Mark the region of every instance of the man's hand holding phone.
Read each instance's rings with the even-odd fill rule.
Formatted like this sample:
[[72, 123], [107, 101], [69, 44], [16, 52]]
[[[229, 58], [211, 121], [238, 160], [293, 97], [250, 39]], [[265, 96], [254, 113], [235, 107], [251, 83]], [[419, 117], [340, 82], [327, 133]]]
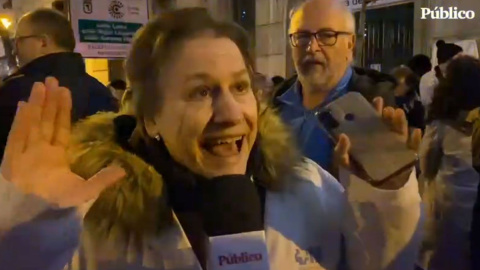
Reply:
[[[384, 103], [382, 97], [378, 97], [373, 100], [373, 105], [378, 114], [382, 117], [383, 120], [398, 137], [402, 141], [406, 144], [407, 148], [417, 152], [421, 141], [421, 130], [417, 129], [410, 133], [409, 131], [408, 124], [404, 111], [400, 109], [395, 109], [391, 107], [384, 107]], [[350, 157], [351, 141], [348, 136], [344, 134], [340, 134], [338, 137], [334, 153], [335, 161], [341, 166], [347, 169], [362, 179], [366, 180], [369, 178], [364, 170]], [[413, 168], [413, 165], [412, 168], [408, 168], [399, 174], [380, 182], [373, 184], [376, 186], [383, 189], [397, 189], [402, 187], [406, 183]]]

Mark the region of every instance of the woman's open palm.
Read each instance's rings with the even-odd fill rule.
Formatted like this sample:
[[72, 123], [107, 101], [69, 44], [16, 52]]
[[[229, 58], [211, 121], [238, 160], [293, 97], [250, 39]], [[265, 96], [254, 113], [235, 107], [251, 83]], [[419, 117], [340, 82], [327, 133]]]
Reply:
[[124, 176], [125, 172], [119, 167], [111, 166], [101, 171], [89, 180], [85, 180], [71, 171], [69, 165], [66, 153], [66, 148], [70, 139], [71, 125], [71, 111], [72, 103], [69, 89], [59, 87], [57, 79], [47, 78], [45, 83], [34, 83], [28, 102], [19, 102], [18, 109], [7, 143], [3, 160], [0, 168], [0, 172], [6, 180], [11, 182], [18, 188], [25, 193], [36, 195], [59, 207], [67, 207], [78, 206], [85, 202], [96, 198], [105, 188], [114, 183]]

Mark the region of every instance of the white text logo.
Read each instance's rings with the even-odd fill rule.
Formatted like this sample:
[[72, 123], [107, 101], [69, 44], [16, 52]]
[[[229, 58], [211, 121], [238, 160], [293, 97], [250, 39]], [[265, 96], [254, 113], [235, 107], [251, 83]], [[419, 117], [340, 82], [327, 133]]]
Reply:
[[421, 8], [422, 14], [421, 20], [422, 19], [443, 19], [454, 20], [459, 19], [461, 20], [470, 19], [470, 20], [475, 18], [475, 12], [472, 10], [460, 10], [456, 7], [442, 8], [444, 7], [435, 7], [434, 9], [426, 8]]
[[228, 256], [218, 256], [219, 261], [219, 265], [222, 266], [225, 264], [228, 265], [236, 264], [240, 264], [257, 261], [261, 261], [262, 259], [262, 254], [249, 254], [246, 252], [242, 252], [239, 256], [235, 254], [231, 254]]

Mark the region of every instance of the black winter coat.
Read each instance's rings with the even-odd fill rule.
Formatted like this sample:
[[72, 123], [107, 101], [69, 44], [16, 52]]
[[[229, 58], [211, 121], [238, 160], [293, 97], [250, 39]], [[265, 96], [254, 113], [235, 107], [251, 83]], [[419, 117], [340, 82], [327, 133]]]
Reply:
[[108, 88], [91, 76], [86, 73], [84, 60], [80, 54], [67, 52], [51, 54], [36, 59], [26, 65], [10, 76], [5, 79], [0, 89], [0, 159], [3, 158], [3, 154], [7, 139], [17, 108], [18, 101], [27, 101], [32, 87], [35, 82], [44, 82], [47, 77], [52, 76], [58, 79], [60, 85], [70, 89], [72, 97], [72, 119], [74, 122], [101, 111], [114, 111], [118, 110], [115, 100]]

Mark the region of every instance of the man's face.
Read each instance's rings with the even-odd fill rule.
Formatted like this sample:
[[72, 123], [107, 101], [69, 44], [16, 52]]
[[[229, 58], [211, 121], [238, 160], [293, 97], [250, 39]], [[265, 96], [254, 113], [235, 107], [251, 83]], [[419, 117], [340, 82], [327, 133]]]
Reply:
[[[290, 41], [294, 63], [301, 83], [308, 84], [314, 88], [329, 91], [336, 86], [343, 76], [347, 68], [352, 63], [355, 39], [354, 34], [346, 19], [346, 14], [337, 8], [333, 7], [330, 0], [324, 0], [322, 1], [312, 1], [306, 4], [293, 15], [289, 31], [291, 36]], [[310, 35], [317, 32], [316, 38]]]
[[200, 37], [184, 43], [178, 54], [165, 71], [160, 80], [162, 95], [162, 107], [151, 122], [146, 121], [146, 127], [150, 136], [160, 135], [170, 154], [174, 159], [195, 173], [209, 178], [229, 174], [245, 174], [247, 162], [257, 134], [257, 102], [251, 87], [251, 82], [249, 74], [241, 53], [235, 43], [226, 38]]
[[24, 65], [41, 56], [42, 56], [42, 52], [45, 45], [45, 37], [38, 33], [35, 33], [33, 29], [27, 19], [23, 18], [19, 22], [16, 30], [14, 40], [15, 44], [15, 50], [18, 60], [20, 66], [24, 66]]

